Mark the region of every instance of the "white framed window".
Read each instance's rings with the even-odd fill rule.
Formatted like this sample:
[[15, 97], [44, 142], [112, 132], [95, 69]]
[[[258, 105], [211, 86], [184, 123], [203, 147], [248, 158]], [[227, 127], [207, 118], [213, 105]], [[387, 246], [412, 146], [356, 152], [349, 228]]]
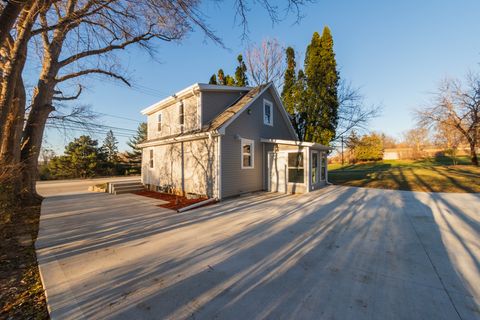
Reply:
[[326, 179], [327, 161], [327, 157], [326, 153], [322, 153], [320, 157], [321, 161], [321, 167], [320, 171], [321, 175], [321, 179], [322, 181]]
[[254, 142], [253, 140], [245, 139], [241, 139], [241, 168], [244, 169], [253, 169], [254, 167]]
[[154, 167], [154, 153], [153, 149], [150, 149], [149, 152], [149, 167], [152, 168]]
[[179, 123], [182, 127], [184, 124], [184, 105], [182, 101], [179, 105]]
[[287, 168], [288, 166], [288, 182], [291, 183], [298, 183], [303, 184], [305, 179], [304, 178], [304, 153], [302, 152], [289, 152], [288, 155]]
[[157, 117], [157, 131], [160, 132], [162, 131], [162, 115], [160, 112]]
[[273, 126], [273, 103], [268, 100], [264, 99], [263, 104], [263, 114], [264, 124], [267, 125]]
[[311, 166], [311, 178], [312, 184], [314, 184], [318, 183], [318, 177], [319, 159], [319, 153], [316, 151], [312, 151]]

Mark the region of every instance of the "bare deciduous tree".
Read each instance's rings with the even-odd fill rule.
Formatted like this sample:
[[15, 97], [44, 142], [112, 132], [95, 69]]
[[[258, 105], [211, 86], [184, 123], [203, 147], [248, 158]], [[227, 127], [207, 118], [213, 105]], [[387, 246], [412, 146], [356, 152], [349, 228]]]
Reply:
[[280, 86], [285, 71], [284, 54], [284, 49], [280, 44], [277, 39], [264, 39], [260, 45], [250, 45], [245, 54], [248, 73], [249, 73], [249, 77], [256, 86], [272, 82], [278, 87]]
[[457, 155], [458, 149], [461, 145], [465, 143], [465, 137], [457, 130], [453, 130], [451, 125], [446, 122], [439, 122], [434, 127], [434, 137], [436, 145], [444, 150], [446, 154], [452, 157], [453, 166], [457, 164]]
[[[0, 62], [1, 66], [0, 93], [0, 166], [14, 167], [21, 163], [21, 179], [13, 184], [23, 186], [27, 195], [35, 195], [35, 182], [37, 174], [37, 166], [46, 122], [52, 115], [58, 102], [76, 99], [82, 92], [80, 85], [77, 92], [67, 95], [61, 87], [68, 81], [79, 81], [85, 76], [93, 74], [112, 77], [130, 86], [130, 81], [113, 53], [134, 45], [147, 49], [149, 53], [154, 54], [153, 40], [170, 41], [180, 40], [184, 35], [195, 28], [200, 28], [210, 39], [223, 46], [221, 41], [205, 22], [203, 13], [200, 9], [201, 0], [183, 0], [175, 1], [151, 0], [18, 0], [19, 6], [0, 5], [2, 20], [0, 24], [0, 41], [5, 35], [5, 41], [0, 42]], [[39, 59], [41, 66], [40, 75], [32, 94], [31, 102], [27, 105], [22, 76], [27, 57], [27, 50], [32, 40], [41, 39], [41, 53]], [[275, 23], [278, 7], [265, 0], [261, 2]], [[246, 17], [249, 1], [241, 1], [234, 4], [239, 15]], [[287, 0], [287, 11], [298, 11], [300, 6], [304, 4], [303, 0]], [[24, 124], [25, 113], [28, 118]], [[246, 18], [241, 22], [246, 24]]]
[[431, 126], [437, 124], [448, 126], [452, 130], [456, 130], [463, 135], [469, 146], [470, 150], [470, 155], [472, 164], [479, 166], [477, 150], [480, 138], [480, 74], [471, 73], [467, 75], [465, 84], [458, 80], [448, 79], [443, 81], [439, 87], [433, 101], [432, 106], [417, 110], [416, 115], [420, 124], [426, 126]]
[[339, 105], [338, 116], [338, 123], [334, 140], [338, 140], [339, 138], [348, 134], [353, 130], [358, 130], [367, 129], [366, 127], [371, 120], [379, 115], [382, 107], [374, 105], [369, 106], [365, 104], [364, 97], [358, 88], [352, 87], [350, 83], [343, 81], [339, 85], [338, 96]]
[[415, 160], [424, 157], [425, 155], [424, 149], [430, 144], [429, 133], [428, 128], [421, 126], [420, 127], [414, 128], [407, 131], [403, 134], [403, 144], [411, 148], [411, 153], [409, 156], [410, 158]]

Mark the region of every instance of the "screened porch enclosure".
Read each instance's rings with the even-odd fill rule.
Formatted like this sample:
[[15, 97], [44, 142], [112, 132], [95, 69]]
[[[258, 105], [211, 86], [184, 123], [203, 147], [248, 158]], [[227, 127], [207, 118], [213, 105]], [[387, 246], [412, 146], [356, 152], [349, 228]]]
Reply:
[[265, 173], [267, 174], [266, 189], [271, 192], [290, 193], [305, 193], [323, 187], [327, 181], [327, 160], [328, 148], [321, 145], [310, 143], [291, 142], [287, 144], [265, 142], [265, 155], [267, 159], [267, 166]]

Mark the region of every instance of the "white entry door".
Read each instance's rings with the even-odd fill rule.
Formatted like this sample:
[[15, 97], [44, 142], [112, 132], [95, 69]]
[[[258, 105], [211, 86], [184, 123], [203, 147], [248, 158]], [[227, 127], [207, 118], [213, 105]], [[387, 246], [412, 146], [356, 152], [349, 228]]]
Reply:
[[287, 185], [286, 174], [287, 166], [286, 157], [284, 153], [278, 153], [268, 152], [268, 190], [272, 192], [279, 192], [286, 193], [287, 189]]

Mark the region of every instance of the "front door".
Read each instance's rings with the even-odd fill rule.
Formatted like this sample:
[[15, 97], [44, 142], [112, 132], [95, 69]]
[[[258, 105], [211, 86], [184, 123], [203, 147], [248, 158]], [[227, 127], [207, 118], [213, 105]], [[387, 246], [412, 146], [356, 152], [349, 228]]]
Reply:
[[269, 152], [268, 155], [268, 190], [272, 192], [279, 192], [286, 193], [287, 187], [286, 174], [287, 166], [285, 154]]

